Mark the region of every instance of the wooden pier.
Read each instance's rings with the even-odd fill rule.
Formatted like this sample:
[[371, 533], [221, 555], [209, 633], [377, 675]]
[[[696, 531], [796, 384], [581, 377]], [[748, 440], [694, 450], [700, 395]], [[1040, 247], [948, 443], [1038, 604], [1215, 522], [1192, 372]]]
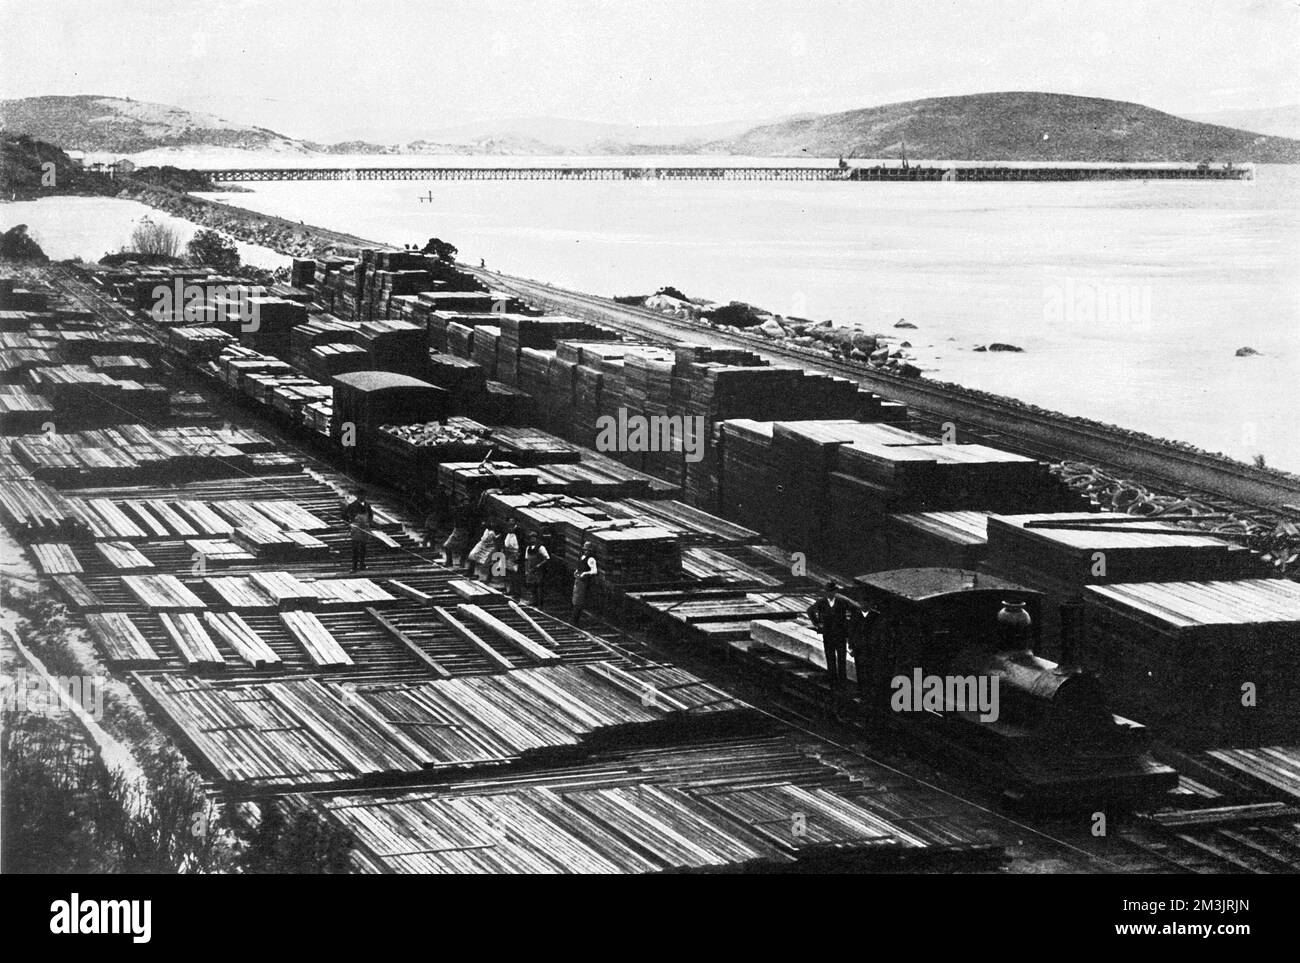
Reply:
[[203, 168], [195, 170], [219, 183], [280, 181], [448, 181], [483, 180], [554, 181], [799, 181], [870, 182], [1143, 180], [1254, 180], [1254, 165], [1103, 165], [1073, 166], [1051, 165], [915, 165], [907, 166], [882, 164], [874, 166], [762, 166], [687, 166], [653, 167], [609, 166], [556, 166], [534, 167], [490, 166], [233, 168], [229, 169]]

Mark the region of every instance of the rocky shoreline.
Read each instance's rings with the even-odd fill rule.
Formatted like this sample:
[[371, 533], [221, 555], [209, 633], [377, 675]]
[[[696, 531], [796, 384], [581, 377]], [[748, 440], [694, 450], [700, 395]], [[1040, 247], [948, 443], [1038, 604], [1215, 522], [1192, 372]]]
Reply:
[[390, 246], [328, 229], [275, 217], [160, 187], [136, 183], [131, 183], [116, 194], [119, 198], [133, 200], [198, 225], [218, 231], [239, 241], [268, 248], [290, 257], [312, 257], [326, 255], [353, 255], [361, 248], [386, 248]]
[[[786, 347], [798, 347], [822, 350], [838, 360], [855, 362], [877, 369], [884, 369], [905, 377], [920, 377], [923, 373], [911, 351], [913, 344], [895, 335], [867, 332], [861, 329], [827, 320], [818, 322], [802, 318], [782, 316], [750, 304], [734, 301], [724, 305], [702, 299], [688, 297], [675, 288], [665, 286], [653, 295], [615, 298], [621, 303], [638, 306], [671, 316], [707, 325], [716, 330], [758, 335]], [[975, 352], [1023, 352], [1023, 347], [995, 342], [973, 346]], [[898, 330], [917, 330], [916, 324], [901, 319], [892, 326]]]
[[[911, 344], [892, 335], [871, 334], [829, 321], [818, 322], [781, 317], [739, 302], [724, 306], [685, 297], [670, 287], [652, 296], [614, 298], [620, 303], [637, 305], [701, 323], [719, 330], [758, 334], [775, 342], [815, 349], [903, 377], [921, 377], [907, 350]], [[117, 194], [227, 234], [241, 241], [264, 246], [291, 257], [309, 257], [326, 254], [353, 255], [361, 248], [393, 249], [390, 245], [304, 223], [296, 222], [158, 187], [134, 185]], [[1271, 475], [1295, 478], [1295, 474], [1270, 467], [1251, 466], [1220, 452], [1211, 452], [1186, 442], [1163, 438], [1078, 416], [1068, 416], [1017, 399], [939, 380], [943, 384], [976, 397], [1013, 405], [1030, 412], [1068, 418], [1073, 423], [1121, 433], [1135, 440], [1156, 443]], [[1016, 346], [997, 343], [986, 346], [989, 351], [1019, 351]], [[909, 322], [901, 321], [894, 328], [901, 330], [916, 328]]]

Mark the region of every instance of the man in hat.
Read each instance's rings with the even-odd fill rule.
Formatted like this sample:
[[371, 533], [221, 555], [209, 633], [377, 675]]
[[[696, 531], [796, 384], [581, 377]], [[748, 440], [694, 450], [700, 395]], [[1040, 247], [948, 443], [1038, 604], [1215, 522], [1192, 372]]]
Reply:
[[572, 595], [572, 609], [571, 622], [575, 627], [579, 627], [590, 593], [599, 574], [595, 554], [595, 545], [591, 542], [585, 542], [577, 568], [574, 573], [574, 581]]
[[841, 588], [834, 582], [828, 582], [825, 587], [824, 595], [810, 606], [806, 612], [815, 629], [822, 635], [825, 656], [832, 692], [839, 690], [847, 680], [847, 646], [849, 630], [849, 614], [851, 602], [839, 594]]
[[367, 545], [374, 522], [374, 513], [363, 489], [357, 487], [354, 500], [344, 509], [343, 518], [350, 528], [352, 551], [352, 572], [366, 569], [366, 555]]

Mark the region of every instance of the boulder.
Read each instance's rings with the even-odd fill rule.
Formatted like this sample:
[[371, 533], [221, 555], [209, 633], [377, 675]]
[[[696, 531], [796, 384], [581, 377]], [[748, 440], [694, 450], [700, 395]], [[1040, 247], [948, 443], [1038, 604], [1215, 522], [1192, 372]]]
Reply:
[[1235, 355], [1237, 357], [1245, 357], [1256, 356], [1261, 353], [1256, 350], [1248, 346], [1244, 346], [1236, 350]]
[[916, 329], [917, 326], [903, 319], [901, 319], [892, 326], [897, 329]]
[[1023, 348], [1011, 344], [995, 342], [988, 345], [988, 350], [994, 352], [1014, 352], [1016, 353], [1023, 352]]
[[852, 343], [855, 349], [869, 353], [878, 347], [878, 341], [876, 337], [860, 331], [855, 331], [852, 337]]

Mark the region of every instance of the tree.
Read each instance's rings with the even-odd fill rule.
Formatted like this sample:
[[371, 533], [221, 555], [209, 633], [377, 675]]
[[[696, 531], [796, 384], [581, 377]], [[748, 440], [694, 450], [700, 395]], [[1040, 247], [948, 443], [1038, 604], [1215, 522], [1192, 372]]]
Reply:
[[17, 261], [31, 261], [39, 263], [48, 263], [48, 258], [35, 240], [30, 237], [27, 226], [23, 224], [19, 224], [0, 235], [0, 257]]
[[200, 229], [190, 240], [186, 249], [187, 258], [192, 262], [208, 265], [224, 271], [230, 271], [240, 267], [240, 255], [234, 242], [214, 230]]
[[430, 238], [421, 252], [425, 254], [432, 254], [442, 261], [450, 262], [454, 262], [458, 253], [458, 249], [454, 245], [437, 238]]
[[166, 225], [157, 223], [145, 216], [133, 229], [130, 239], [130, 249], [141, 254], [162, 256], [172, 258], [176, 257], [181, 247], [179, 236], [174, 229]]

